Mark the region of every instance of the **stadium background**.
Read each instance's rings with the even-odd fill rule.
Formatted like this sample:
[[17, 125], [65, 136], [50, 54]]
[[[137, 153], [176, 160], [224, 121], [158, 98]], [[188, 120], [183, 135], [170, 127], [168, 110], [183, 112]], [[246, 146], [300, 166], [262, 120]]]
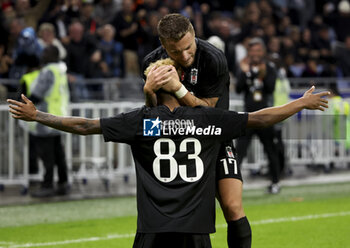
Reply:
[[[139, 67], [143, 56], [159, 45], [156, 30], [156, 23], [165, 13], [178, 12], [190, 18], [195, 28], [197, 36], [203, 39], [218, 35], [223, 43], [231, 75], [231, 109], [242, 109], [241, 96], [235, 94], [234, 87], [238, 62], [246, 55], [245, 46], [250, 37], [260, 36], [266, 43], [268, 58], [285, 71], [291, 86], [290, 98], [298, 97], [313, 81], [318, 90], [328, 89], [331, 84], [336, 84], [344, 98], [350, 97], [350, 84], [350, 3], [344, 0], [324, 1], [309, 0], [299, 1], [190, 1], [180, 0], [158, 1], [107, 0], [93, 1], [74, 0], [56, 1], [2, 0], [0, 12], [0, 102], [0, 145], [0, 247], [24, 247], [49, 246], [116, 247], [127, 247], [131, 245], [135, 224], [135, 198], [113, 198], [118, 195], [135, 195], [135, 183], [131, 157], [126, 145], [105, 145], [99, 137], [79, 137], [72, 135], [64, 135], [73, 193], [68, 197], [54, 197], [49, 205], [28, 196], [29, 181], [38, 182], [42, 177], [42, 170], [36, 175], [29, 175], [27, 170], [28, 146], [27, 133], [20, 124], [9, 117], [4, 99], [14, 96], [19, 83], [20, 72], [27, 66], [26, 62], [15, 63], [22, 51], [39, 56], [26, 45], [47, 40], [39, 30], [41, 23], [51, 23], [55, 28], [55, 36], [66, 52], [64, 59], [67, 63], [69, 73], [81, 76], [89, 95], [75, 95], [72, 88], [71, 114], [90, 117], [111, 115], [141, 105], [143, 98]], [[258, 142], [252, 146], [249, 159], [244, 163], [245, 191], [244, 201], [253, 227], [253, 243], [258, 247], [280, 247], [281, 242], [286, 246], [290, 239], [298, 239], [292, 247], [349, 247], [349, 240], [346, 233], [350, 207], [347, 197], [350, 188], [349, 155], [345, 147], [340, 155], [336, 156], [333, 152], [332, 140], [317, 139], [314, 143], [305, 140], [298, 144], [290, 144], [289, 161], [292, 173], [286, 176], [282, 182], [283, 188], [280, 196], [266, 197], [264, 190], [267, 184], [265, 159]], [[88, 62], [82, 69], [69, 62], [73, 60], [71, 41], [75, 31], [69, 35], [69, 25], [80, 21], [84, 27], [84, 38], [89, 44], [89, 53], [79, 55]], [[214, 247], [224, 247], [225, 229], [220, 227], [224, 222], [219, 209], [218, 214], [218, 233], [213, 236]], [[22, 48], [19, 41], [23, 28], [32, 27], [34, 31]], [[106, 49], [106, 37], [111, 34], [109, 23], [116, 30], [113, 39], [114, 49]], [[304, 148], [301, 156], [295, 155], [297, 145]], [[127, 14], [126, 22], [120, 21], [122, 11]], [[251, 177], [252, 170], [258, 170], [262, 175]], [[257, 223], [265, 222], [280, 222], [266, 226]], [[129, 29], [129, 35], [123, 34], [123, 29]], [[98, 197], [98, 200], [80, 200]], [[74, 240], [65, 244], [54, 243]], [[40, 232], [44, 232], [46, 238], [41, 237]], [[110, 199], [99, 199], [102, 197], [114, 197]], [[42, 203], [33, 206], [27, 203]], [[300, 218], [299, 224], [294, 220]], [[275, 236], [279, 232], [284, 235]], [[78, 228], [72, 231], [72, 226]]]

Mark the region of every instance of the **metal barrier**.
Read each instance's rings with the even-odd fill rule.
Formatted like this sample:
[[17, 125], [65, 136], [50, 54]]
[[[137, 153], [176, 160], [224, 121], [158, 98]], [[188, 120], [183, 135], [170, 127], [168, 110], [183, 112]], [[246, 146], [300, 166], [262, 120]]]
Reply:
[[[128, 145], [109, 142], [104, 142], [102, 135], [82, 136], [65, 133], [63, 135], [67, 161], [69, 169], [71, 182], [83, 182], [90, 179], [101, 179], [107, 185], [117, 176], [124, 177], [126, 181], [130, 176], [134, 176], [134, 165], [130, 149]], [[28, 175], [28, 132], [15, 120], [8, 114], [8, 105], [0, 105], [0, 186], [15, 184], [23, 185], [24, 194], [31, 180], [41, 180], [42, 175]], [[301, 131], [306, 129], [302, 122], [298, 121], [299, 116], [296, 115], [291, 118], [292, 122], [286, 122], [283, 126], [285, 140], [287, 163], [294, 165], [300, 165], [320, 163], [324, 164], [328, 164], [332, 162], [346, 162], [350, 163], [350, 156], [348, 156], [344, 140], [336, 145], [334, 140], [320, 137], [316, 138], [311, 135], [304, 139], [303, 137], [288, 137], [290, 130], [297, 127]], [[90, 118], [113, 116], [119, 113], [124, 112], [136, 107], [142, 106], [144, 102], [133, 102], [92, 103], [75, 103], [70, 105], [70, 113], [74, 116], [82, 116]], [[246, 170], [254, 168], [259, 168], [267, 164], [262, 147], [256, 138], [250, 148], [249, 156], [244, 162], [242, 169]], [[230, 100], [230, 110], [242, 111], [243, 107], [241, 100]], [[308, 118], [311, 114], [315, 115], [316, 111], [303, 111], [301, 117]]]
[[16, 184], [23, 185], [25, 190], [28, 185], [28, 135], [26, 131], [19, 127], [19, 123], [8, 114], [8, 105], [0, 105], [0, 173], [0, 189], [2, 189], [5, 184]]

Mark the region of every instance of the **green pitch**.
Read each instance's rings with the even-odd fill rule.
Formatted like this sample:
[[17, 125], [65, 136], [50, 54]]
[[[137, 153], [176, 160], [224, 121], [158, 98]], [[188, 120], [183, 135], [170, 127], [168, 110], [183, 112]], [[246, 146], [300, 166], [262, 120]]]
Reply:
[[[21, 206], [0, 207], [0, 248], [38, 247], [51, 247], [74, 248], [78, 247], [91, 248], [119, 247], [123, 248], [132, 246], [134, 234], [136, 229], [136, 202], [134, 197], [127, 198], [117, 198], [89, 200]], [[305, 186], [283, 188], [281, 194], [276, 196], [266, 195], [263, 190], [244, 190], [244, 202], [246, 213], [251, 223], [253, 234], [253, 248], [260, 248], [290, 248], [314, 248], [343, 248], [350, 247], [350, 183]], [[213, 247], [226, 247], [226, 226], [221, 211], [218, 206], [217, 215], [217, 232], [211, 236]]]

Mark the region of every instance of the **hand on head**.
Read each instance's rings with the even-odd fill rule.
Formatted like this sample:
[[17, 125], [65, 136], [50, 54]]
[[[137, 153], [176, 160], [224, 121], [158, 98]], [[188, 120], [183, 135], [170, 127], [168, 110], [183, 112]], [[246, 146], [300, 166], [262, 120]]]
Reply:
[[151, 92], [155, 92], [161, 88], [169, 92], [173, 93], [177, 91], [182, 85], [179, 79], [178, 73], [175, 67], [175, 62], [170, 59], [163, 59], [157, 61], [153, 63], [145, 70], [145, 74], [147, 78], [146, 80], [145, 89]]

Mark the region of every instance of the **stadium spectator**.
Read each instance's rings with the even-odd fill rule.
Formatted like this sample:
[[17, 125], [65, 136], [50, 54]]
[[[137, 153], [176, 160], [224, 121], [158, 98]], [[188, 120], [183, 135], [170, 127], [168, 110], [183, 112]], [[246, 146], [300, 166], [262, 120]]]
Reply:
[[313, 78], [322, 77], [330, 77], [335, 76], [335, 75], [332, 69], [326, 65], [322, 65], [319, 61], [319, 55], [318, 55], [315, 50], [310, 56], [308, 60], [307, 61], [305, 68], [302, 74], [300, 75], [303, 77], [315, 77]]
[[245, 37], [251, 36], [255, 36], [254, 34], [257, 30], [261, 28], [259, 21], [260, 21], [260, 10], [257, 3], [255, 2], [250, 2], [245, 9], [244, 16], [242, 20], [242, 23], [241, 40]]
[[4, 44], [0, 44], [0, 78], [4, 78], [8, 77], [8, 73], [10, 65], [12, 64], [12, 60], [5, 52], [5, 46]]
[[[43, 66], [37, 79], [33, 81], [27, 81], [26, 91], [30, 93], [30, 99], [37, 104], [39, 110], [46, 111], [52, 114], [63, 116], [68, 114], [69, 93], [66, 70], [66, 66], [63, 62], [59, 62], [59, 50], [54, 46], [50, 45], [43, 50], [42, 60]], [[52, 129], [40, 124], [36, 124], [30, 127], [31, 134], [35, 136], [36, 151], [39, 157], [43, 162], [45, 170], [43, 180], [40, 188], [36, 191], [32, 193], [32, 197], [50, 197], [58, 194], [63, 195], [68, 193], [68, 183], [67, 167], [65, 159], [65, 154], [61, 142], [61, 133], [56, 130]], [[54, 169], [55, 165], [57, 166], [58, 178], [58, 182], [56, 190], [54, 186]]]
[[72, 88], [72, 100], [75, 101], [85, 100], [90, 97], [90, 93], [86, 84], [85, 79], [88, 75], [93, 63], [97, 62], [99, 59], [97, 46], [97, 42], [94, 36], [85, 33], [84, 28], [81, 22], [75, 20], [69, 27], [69, 43], [66, 45], [67, 53], [66, 61], [68, 69], [68, 79], [70, 84]]
[[[276, 80], [275, 89], [273, 93], [273, 102], [274, 106], [281, 106], [288, 103], [290, 101], [290, 97], [289, 97], [291, 89], [290, 83], [287, 77], [285, 68], [283, 67], [281, 58], [277, 56], [271, 57], [271, 61], [273, 61], [276, 66], [277, 72], [277, 76]], [[285, 165], [287, 164], [286, 158], [285, 145], [283, 139], [283, 128], [284, 122], [280, 122], [274, 126], [276, 141], [276, 145], [278, 157], [279, 165], [279, 169], [281, 177], [283, 176], [290, 175], [291, 169]]]
[[158, 37], [157, 26], [158, 23], [161, 17], [159, 13], [155, 11], [153, 11], [148, 13], [145, 24], [142, 27], [142, 34], [141, 38], [142, 42], [141, 41], [139, 45], [138, 54], [139, 58], [143, 58], [149, 53], [161, 45]]
[[333, 59], [331, 49], [331, 43], [330, 30], [328, 26], [329, 25], [323, 24], [319, 29], [316, 37], [315, 38], [315, 47], [320, 53], [320, 60], [324, 62], [328, 61], [328, 62]]
[[119, 5], [116, 3], [119, 1], [111, 0], [100, 0], [95, 6], [93, 14], [98, 26], [103, 26], [103, 25], [111, 23], [115, 15], [120, 9]]
[[350, 35], [350, 28], [349, 30], [350, 22], [350, 4], [348, 0], [341, 0], [338, 4], [337, 8], [338, 12], [335, 16], [334, 24], [334, 28], [336, 32], [338, 40], [341, 41], [345, 40], [346, 36]]
[[65, 25], [69, 25], [80, 18], [81, 14], [81, 9], [82, 3], [81, 5], [81, 0], [67, 0], [69, 1], [64, 1], [63, 5], [61, 6], [60, 11], [61, 11], [60, 16], [63, 16], [64, 18]]
[[122, 4], [122, 8], [116, 15], [111, 24], [113, 25], [116, 31], [115, 39], [123, 44], [124, 49], [125, 67], [127, 73], [135, 74], [139, 75], [140, 68], [139, 67], [139, 60], [137, 55], [138, 47], [138, 40], [141, 31], [139, 25], [136, 15], [133, 9], [133, 0], [123, 0]]
[[345, 77], [350, 77], [350, 35], [349, 35], [345, 37], [344, 43], [339, 43], [341, 42], [336, 43], [334, 50], [334, 55], [337, 61], [338, 66], [341, 71], [341, 74]]
[[275, 60], [276, 59], [281, 59], [281, 44], [279, 38], [275, 36], [274, 36], [270, 38], [268, 43], [267, 46], [267, 58], [271, 61]]
[[[59, 130], [83, 135], [102, 134], [106, 142], [110, 141], [128, 143], [131, 147], [136, 165], [137, 185], [137, 200], [138, 212], [137, 231], [134, 241], [134, 248], [142, 247], [147, 248], [211, 247], [209, 233], [215, 232], [215, 171], [216, 161], [220, 148], [220, 142], [240, 136], [247, 127], [265, 127], [281, 121], [305, 108], [324, 110], [327, 106], [327, 101], [321, 98], [330, 92], [324, 92], [313, 95], [314, 86], [300, 98], [284, 106], [266, 109], [251, 113], [240, 113], [218, 109], [202, 107], [193, 108], [185, 106], [181, 106], [176, 97], [161, 90], [157, 92], [159, 106], [139, 108], [128, 113], [122, 113], [114, 117], [95, 119], [91, 119], [75, 117], [61, 117], [36, 110], [32, 102], [23, 95], [24, 104], [13, 100], [8, 100], [9, 110], [14, 118], [29, 121], [35, 121]], [[173, 118], [193, 123], [193, 127], [206, 128], [214, 126], [217, 131], [208, 135], [203, 135], [197, 131], [193, 134], [167, 134], [166, 124], [175, 119]], [[170, 174], [166, 176], [161, 165], [161, 160], [169, 160]], [[194, 161], [194, 175], [190, 170], [182, 169], [188, 165], [189, 155]], [[144, 120], [150, 119], [148, 131], [159, 132], [159, 136], [153, 135], [145, 130]], [[157, 67], [165, 73], [170, 69], [176, 73], [175, 67], [170, 66]], [[187, 124], [185, 128], [169, 125], [169, 129], [188, 129], [192, 124]], [[153, 169], [149, 169], [147, 165], [152, 165]], [[160, 122], [164, 125], [161, 129]]]
[[38, 0], [36, 5], [35, 6], [31, 6], [31, 1], [29, 0], [16, 0], [15, 11], [16, 9], [17, 17], [25, 19], [24, 20], [26, 28], [27, 27], [31, 27], [35, 30], [36, 30], [38, 23], [40, 19], [44, 14], [48, 7], [51, 1], [52, 0]]
[[114, 40], [115, 30], [113, 26], [109, 24], [107, 24], [103, 26], [102, 25], [100, 33], [101, 35], [101, 40], [99, 41], [98, 48], [101, 52], [102, 60], [100, 63], [100, 67], [102, 68], [102, 77], [122, 77], [125, 75], [124, 60], [123, 46], [121, 43]]
[[69, 22], [68, 18], [62, 10], [63, 7], [63, 3], [58, 1], [54, 1], [50, 6], [48, 10], [41, 20], [40, 23], [51, 23], [55, 28], [56, 34], [55, 34], [58, 40], [59, 39], [63, 44], [67, 43], [68, 35], [68, 28]]
[[10, 69], [9, 74], [9, 78], [18, 79], [26, 72], [27, 68], [27, 64], [26, 57], [32, 55], [40, 57], [42, 52], [42, 48], [39, 43], [35, 32], [33, 28], [29, 27], [21, 30], [17, 39], [15, 48], [14, 49], [12, 55], [13, 64]]
[[92, 35], [95, 34], [96, 31], [99, 26], [93, 15], [94, 8], [93, 1], [84, 1], [82, 4], [81, 10], [80, 13], [80, 18], [79, 18], [83, 25], [86, 32]]
[[230, 73], [234, 74], [236, 66], [235, 59], [236, 58], [235, 49], [237, 42], [238, 37], [230, 32], [234, 29], [233, 25], [234, 26], [233, 22], [231, 18], [222, 18], [219, 27], [218, 32], [218, 36], [223, 40], [225, 45], [224, 48], [225, 48], [224, 53], [226, 57], [227, 62]]
[[298, 46], [298, 52], [297, 50], [298, 56], [305, 64], [311, 51], [312, 50], [314, 49], [314, 45], [313, 43], [310, 29], [307, 28], [302, 31], [301, 38], [300, 42]]
[[[20, 84], [19, 88], [17, 92], [17, 100], [21, 100], [21, 94], [25, 94], [26, 96], [31, 97], [31, 88], [32, 84], [36, 82], [40, 73], [40, 61], [38, 57], [34, 55], [30, 55], [32, 56], [27, 56], [27, 72], [22, 76], [20, 80]], [[39, 170], [38, 163], [38, 158], [36, 144], [36, 135], [33, 135], [33, 129], [29, 129], [29, 174], [37, 174]], [[33, 127], [33, 125], [29, 124], [28, 127]]]
[[[350, 104], [346, 101], [344, 99], [340, 94], [336, 83], [330, 85], [329, 90], [331, 94], [329, 96], [329, 109], [325, 112], [328, 114], [328, 118], [332, 118], [331, 120], [333, 128], [331, 137], [334, 139], [336, 148], [334, 156], [339, 156], [339, 148], [343, 142], [343, 144], [349, 152], [350, 148]], [[336, 161], [332, 161], [333, 163]], [[326, 130], [329, 131], [331, 130]]]
[[[143, 70], [147, 68], [150, 63], [165, 57], [169, 57], [176, 61], [181, 67], [183, 71], [179, 80], [176, 70], [165, 74], [156, 70], [148, 75], [144, 89], [147, 105], [156, 106], [157, 100], [155, 92], [166, 82], [172, 82], [182, 86], [175, 91], [173, 87], [173, 92], [179, 99], [182, 105], [193, 106], [207, 106], [228, 109], [229, 105], [229, 85], [230, 81], [228, 68], [224, 54], [218, 49], [206, 41], [196, 38], [193, 26], [187, 18], [179, 14], [169, 14], [161, 19], [158, 25], [158, 32], [162, 45], [145, 57], [143, 64]], [[251, 230], [248, 220], [245, 215], [242, 203], [242, 176], [239, 168], [226, 173], [223, 168], [225, 161], [229, 161], [230, 167], [235, 165], [235, 151], [231, 142], [226, 142], [221, 145], [220, 155], [217, 160], [218, 189], [220, 202], [228, 225], [228, 241], [229, 247], [251, 247]]]
[[278, 35], [281, 36], [286, 36], [290, 33], [291, 25], [292, 27], [290, 17], [286, 15], [287, 16], [283, 16], [280, 20], [276, 25], [277, 25], [277, 30], [276, 30]]
[[[197, 1], [159, 1], [155, 0], [141, 1], [124, 0], [124, 6], [121, 0], [106, 0], [94, 1], [90, 0], [48, 1], [39, 1], [22, 0], [18, 1], [8, 1], [3, 4], [0, 13], [1, 26], [5, 29], [0, 29], [1, 39], [5, 41], [6, 54], [11, 57], [19, 32], [29, 26], [35, 27], [44, 22], [52, 23], [57, 31], [56, 36], [64, 45], [69, 44], [68, 27], [78, 19], [82, 21], [87, 33], [94, 33], [102, 25], [108, 23], [114, 25], [116, 29], [116, 40], [121, 41], [117, 36], [121, 34], [129, 41], [123, 41], [126, 46], [126, 72], [135, 73], [139, 68], [139, 64], [134, 62], [140, 60], [147, 53], [149, 40], [155, 37], [153, 33], [150, 37], [145, 36], [144, 29], [149, 31], [148, 17], [155, 18], [152, 11], [157, 11], [160, 17], [169, 13], [169, 9], [173, 9], [190, 18], [196, 30], [197, 36], [206, 39], [213, 35], [219, 35], [220, 23], [223, 17], [230, 22], [233, 16], [233, 26], [230, 24], [230, 36], [237, 36], [236, 44], [251, 36], [258, 36], [263, 38], [267, 45], [271, 36], [278, 36], [282, 42], [281, 52], [286, 52], [281, 56], [285, 59], [291, 55], [290, 51], [285, 51], [284, 42], [287, 38], [298, 37], [303, 30], [310, 30], [313, 49], [319, 41], [319, 30], [321, 26], [327, 24], [329, 28], [329, 36], [331, 43], [336, 39], [342, 42], [349, 33], [347, 28], [350, 24], [350, 6], [348, 0], [321, 1], [313, 2], [313, 0], [303, 1], [296, 0], [290, 1], [245, 1], [244, 4], [236, 1], [229, 4], [218, 1], [211, 2], [205, 1], [199, 5]], [[308, 57], [307, 52], [302, 41], [297, 41], [293, 39], [292, 47], [296, 48], [297, 52], [293, 51], [294, 63], [290, 71], [294, 71], [294, 76], [301, 77], [301, 65], [305, 66]], [[335, 63], [332, 59], [321, 63], [328, 70], [332, 71]], [[116, 27], [116, 14], [120, 20], [123, 25]], [[236, 7], [228, 9], [224, 7], [228, 5]], [[296, 26], [300, 31], [293, 31]], [[309, 12], [304, 15], [306, 8]], [[313, 11], [315, 4], [317, 11]], [[229, 59], [232, 56], [225, 54]], [[136, 23], [137, 28], [131, 23]]]
[[245, 37], [242, 42], [241, 42], [237, 44], [236, 43], [235, 50], [236, 57], [235, 62], [235, 71], [234, 75], [237, 75], [237, 73], [239, 69], [239, 65], [240, 61], [246, 57], [247, 56], [247, 52], [249, 41], [252, 38], [250, 37]]
[[60, 41], [56, 38], [56, 34], [54, 25], [50, 23], [43, 23], [39, 25], [38, 34], [38, 41], [42, 48], [44, 48], [48, 46], [48, 45], [52, 45], [56, 46], [59, 51], [59, 56], [60, 60], [64, 60], [67, 54], [67, 53], [65, 48]]
[[[244, 108], [246, 112], [256, 111], [272, 105], [272, 95], [274, 91], [277, 76], [275, 66], [265, 61], [266, 57], [266, 49], [263, 40], [259, 38], [252, 38], [248, 45], [248, 56], [241, 61], [240, 66], [240, 72], [238, 76], [236, 87], [237, 94], [244, 93]], [[237, 162], [239, 166], [246, 155], [250, 143], [253, 136], [258, 136], [260, 141], [263, 145], [269, 161], [269, 171], [271, 179], [271, 183], [267, 191], [272, 194], [277, 194], [280, 190], [279, 182], [280, 178], [279, 163], [276, 151], [277, 148], [274, 142], [274, 127], [270, 127], [263, 130], [248, 130], [245, 136], [238, 139], [237, 144]]]
[[300, 26], [301, 28], [305, 28], [311, 19], [315, 12], [315, 2], [317, 1], [311, 0], [302, 0], [304, 1], [296, 0], [289, 0], [288, 3], [288, 14], [291, 18], [293, 24]]

